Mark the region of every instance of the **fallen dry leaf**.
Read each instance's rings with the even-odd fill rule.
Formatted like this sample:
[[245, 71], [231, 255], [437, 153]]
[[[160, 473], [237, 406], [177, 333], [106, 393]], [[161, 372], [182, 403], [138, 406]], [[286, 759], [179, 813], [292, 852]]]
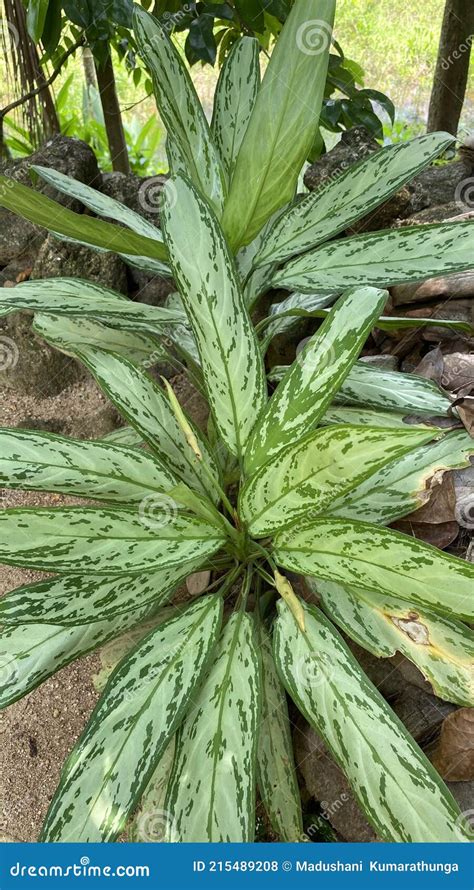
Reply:
[[444, 779], [453, 782], [462, 782], [474, 779], [474, 708], [460, 708], [445, 719], [442, 726], [439, 745], [433, 756], [433, 764]]

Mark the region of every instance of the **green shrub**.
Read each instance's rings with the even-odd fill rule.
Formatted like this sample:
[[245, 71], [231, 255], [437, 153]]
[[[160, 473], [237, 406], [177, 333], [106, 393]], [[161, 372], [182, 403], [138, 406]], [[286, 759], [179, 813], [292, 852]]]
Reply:
[[[1, 294], [1, 311], [34, 310], [36, 329], [62, 349], [80, 358], [131, 426], [107, 441], [81, 442], [46, 433], [6, 430], [0, 433], [0, 482], [7, 487], [62, 492], [92, 499], [97, 506], [5, 510], [1, 515], [1, 561], [55, 573], [53, 578], [15, 590], [0, 600], [5, 707], [65, 664], [146, 619], [147, 633], [117, 665], [83, 734], [66, 763], [42, 831], [44, 841], [112, 841], [120, 834], [152, 778], [165, 793], [162, 812], [169, 841], [252, 841], [257, 787], [274, 829], [284, 841], [305, 840], [291, 740], [286, 693], [322, 738], [347, 776], [358, 802], [381, 840], [419, 842], [468, 840], [468, 830], [447, 787], [354, 658], [335, 626], [379, 658], [400, 651], [420, 668], [439, 696], [464, 706], [472, 703], [472, 589], [474, 566], [386, 527], [424, 501], [427, 480], [438, 469], [466, 465], [474, 448], [466, 432], [404, 422], [407, 414], [429, 417], [450, 412], [452, 402], [430, 381], [374, 370], [356, 360], [373, 325], [402, 324], [382, 316], [388, 285], [468, 268], [472, 261], [472, 221], [333, 238], [385, 200], [451, 144], [447, 134], [433, 134], [385, 149], [344, 173], [324, 189], [294, 203], [298, 175], [316, 135], [335, 2], [301, 0], [293, 8], [260, 86], [255, 42], [243, 37], [221, 72], [210, 128], [177, 52], [151, 16], [137, 9], [135, 32], [155, 81], [160, 112], [167, 126], [172, 175], [162, 195], [162, 231], [103, 196], [50, 170], [37, 173], [123, 227], [67, 211], [21, 185], [2, 180], [2, 203], [61, 235], [120, 252], [129, 262], [173, 275], [179, 291], [164, 309], [137, 304], [87, 281], [28, 282]], [[193, 426], [168, 383], [157, 385], [145, 368], [169, 353], [170, 345], [211, 407], [207, 435]], [[263, 358], [270, 339], [304, 314], [324, 318], [290, 368], [271, 373], [279, 384], [270, 396]], [[212, 572], [205, 591], [187, 606], [162, 609], [185, 578], [198, 571]], [[255, 328], [249, 313], [259, 296], [272, 285], [296, 291]], [[327, 44], [315, 53], [303, 38], [316, 17]]]

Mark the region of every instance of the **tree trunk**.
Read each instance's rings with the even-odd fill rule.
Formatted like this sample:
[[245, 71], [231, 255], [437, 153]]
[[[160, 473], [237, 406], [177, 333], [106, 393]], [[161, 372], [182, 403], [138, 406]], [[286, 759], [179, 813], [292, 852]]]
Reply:
[[121, 172], [126, 174], [130, 172], [130, 167], [120, 108], [117, 95], [111, 54], [109, 47], [105, 61], [102, 65], [95, 64], [97, 81], [103, 111], [113, 171]]
[[443, 130], [456, 136], [463, 106], [468, 78], [471, 48], [474, 37], [474, 2], [470, 0], [446, 0], [437, 62], [428, 116], [428, 132]]

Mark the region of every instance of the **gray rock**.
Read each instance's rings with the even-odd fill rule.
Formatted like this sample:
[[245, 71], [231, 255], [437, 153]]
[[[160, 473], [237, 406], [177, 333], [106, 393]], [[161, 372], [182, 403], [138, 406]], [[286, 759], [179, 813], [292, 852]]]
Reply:
[[164, 278], [158, 275], [155, 275], [147, 281], [142, 281], [134, 296], [134, 301], [154, 306], [164, 306], [167, 297], [173, 292], [176, 291], [176, 287], [172, 279]]
[[[32, 164], [51, 167], [88, 184], [97, 184], [101, 176], [94, 153], [88, 145], [80, 140], [58, 136], [27, 158], [8, 162], [0, 166], [0, 173], [30, 187], [34, 186], [29, 172]], [[0, 208], [0, 266], [5, 266], [14, 260], [20, 259], [24, 268], [32, 265], [32, 259], [46, 237], [45, 230], [32, 224], [4, 208]], [[47, 196], [77, 211], [81, 209], [79, 202], [74, 201], [38, 179], [34, 187]]]
[[473, 170], [471, 161], [465, 158], [442, 165], [432, 166], [426, 169], [415, 178], [414, 182], [423, 188], [429, 197], [429, 203], [432, 207], [440, 205], [450, 205], [455, 204], [457, 208], [457, 213], [461, 213], [472, 208], [472, 191], [473, 185], [472, 174]]
[[[88, 144], [81, 140], [59, 135], [48, 141], [38, 150], [28, 157], [8, 162], [2, 166], [2, 173], [28, 186], [32, 186], [31, 165], [37, 165], [51, 168], [87, 184], [96, 187], [100, 184], [102, 175], [99, 170], [94, 152]], [[79, 209], [80, 205], [39, 178], [35, 183], [35, 187], [48, 197], [65, 206], [70, 206], [74, 204], [73, 209]]]
[[64, 277], [79, 278], [96, 282], [104, 286], [122, 293], [127, 293], [127, 280], [126, 267], [117, 255], [109, 252], [98, 252], [84, 246], [59, 240], [50, 234], [43, 244], [39, 251], [31, 273], [31, 280]]
[[76, 361], [53, 348], [31, 330], [32, 317], [30, 313], [17, 313], [3, 319], [0, 330], [0, 387], [6, 392], [12, 392], [44, 398], [55, 395], [71, 384], [83, 378], [85, 372]]

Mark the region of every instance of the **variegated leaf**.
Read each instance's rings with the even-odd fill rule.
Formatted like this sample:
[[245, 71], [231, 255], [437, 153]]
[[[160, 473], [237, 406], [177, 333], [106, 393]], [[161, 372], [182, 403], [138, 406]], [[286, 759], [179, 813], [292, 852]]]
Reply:
[[115, 616], [150, 605], [157, 606], [169, 600], [177, 587], [184, 582], [187, 576], [200, 568], [203, 559], [199, 558], [192, 562], [145, 574], [117, 576], [63, 576], [20, 587], [3, 596], [0, 600], [0, 621], [5, 624], [52, 624], [67, 626], [112, 620]]
[[166, 29], [149, 13], [135, 4], [134, 11], [134, 33], [142, 57], [153, 78], [154, 90], [160, 115], [168, 131], [172, 134], [173, 150], [173, 172], [184, 173], [190, 177], [197, 188], [214, 206], [218, 212], [222, 209], [224, 196], [224, 176], [215, 146], [212, 141], [206, 118], [186, 67], [178, 51], [173, 44]]
[[387, 594], [377, 594], [372, 591], [356, 589], [343, 585], [311, 579], [310, 586], [320, 594], [324, 608], [330, 617], [351, 637], [377, 657], [392, 657], [399, 651], [417, 666], [432, 685], [435, 693], [443, 699], [468, 707], [474, 705], [474, 634], [463, 624], [424, 608], [415, 610], [398, 598]]
[[252, 621], [249, 615], [241, 611], [232, 615], [225, 628], [206, 678], [178, 735], [177, 748], [165, 809], [171, 814], [167, 840], [181, 842], [253, 842], [255, 826], [255, 781], [257, 735], [260, 716], [260, 668]]
[[349, 520], [321, 519], [280, 532], [274, 540], [275, 560], [287, 569], [326, 580], [397, 596], [413, 606], [420, 605], [467, 620], [474, 619], [473, 585], [474, 581], [474, 565], [400, 533], [368, 523]]
[[173, 292], [167, 297], [166, 304], [166, 308], [183, 313], [183, 323], [179, 325], [171, 325], [169, 329], [168, 334], [174, 345], [178, 350], [180, 354], [184, 354], [188, 363], [192, 363], [199, 367], [201, 363], [200, 357], [195, 338], [188, 318], [185, 311], [182, 299], [178, 292]]
[[203, 674], [208, 658], [214, 647], [222, 619], [222, 599], [214, 595], [198, 601], [151, 632], [119, 665], [112, 675], [105, 690], [84, 731], [65, 764], [57, 790], [47, 813], [41, 836], [42, 842], [89, 842], [112, 841], [120, 834], [182, 719]]
[[291, 733], [285, 691], [278, 676], [274, 662], [271, 639], [260, 623], [257, 628], [257, 637], [260, 651], [262, 678], [262, 711], [258, 736], [257, 763], [257, 779], [261, 798], [272, 825], [282, 841], [289, 842], [301, 842], [303, 835], [303, 824], [300, 796], [296, 774]]
[[[434, 382], [416, 375], [390, 371], [369, 365], [361, 360], [355, 363], [335, 395], [331, 410], [340, 406], [358, 406], [375, 410], [403, 412], [403, 416], [414, 415], [431, 417], [448, 415], [452, 407], [452, 402], [448, 395]], [[274, 366], [268, 375], [268, 380], [275, 384], [281, 382], [288, 373], [289, 366]]]
[[272, 304], [269, 315], [272, 319], [264, 331], [263, 348], [265, 351], [272, 339], [277, 336], [289, 331], [298, 326], [300, 319], [297, 315], [291, 314], [296, 310], [312, 311], [329, 306], [336, 300], [337, 295], [293, 293], [288, 297], [278, 303]]
[[172, 324], [182, 324], [184, 320], [182, 312], [134, 302], [111, 290], [89, 281], [70, 278], [53, 278], [53, 279], [24, 282], [14, 288], [2, 289], [0, 296], [0, 305], [17, 310], [30, 310], [56, 315], [96, 319], [117, 327], [132, 328], [158, 333]]
[[233, 260], [230, 255], [220, 226], [210, 207], [199, 195], [190, 182], [182, 177], [171, 179], [176, 201], [165, 202], [163, 213], [163, 225], [173, 269], [198, 347], [207, 392], [216, 423], [222, 437], [232, 453], [240, 455], [266, 399], [266, 387], [262, 360], [253, 325], [244, 303]]
[[474, 454], [474, 439], [464, 430], [454, 430], [440, 440], [428, 446], [418, 448], [376, 472], [367, 482], [363, 482], [343, 499], [338, 498], [328, 507], [327, 514], [333, 517], [354, 519], [383, 524], [387, 524], [405, 516], [417, 509], [429, 500], [431, 492], [430, 481], [436, 482], [440, 480], [445, 471], [470, 466], [470, 459]]
[[250, 535], [264, 537], [303, 518], [314, 518], [326, 511], [336, 497], [344, 498], [354, 487], [390, 462], [432, 438], [432, 431], [374, 429], [367, 427], [338, 426], [325, 430], [318, 430], [309, 434], [297, 443], [287, 446], [254, 474], [242, 490], [239, 505], [239, 515], [247, 524]]
[[259, 44], [257, 39], [244, 36], [235, 42], [221, 69], [214, 96], [213, 118], [211, 124], [211, 132], [229, 181], [231, 181], [238, 153], [255, 103], [260, 82], [259, 53]]
[[140, 257], [148, 256], [160, 261], [167, 261], [166, 247], [161, 241], [142, 235], [120, 226], [84, 214], [76, 213], [52, 200], [39, 192], [5, 176], [0, 176], [0, 205], [35, 224], [55, 233], [80, 241], [93, 247], [98, 247], [106, 250]]
[[114, 199], [92, 187], [72, 177], [68, 176], [53, 168], [41, 166], [32, 164], [31, 168], [46, 182], [61, 193], [65, 195], [76, 199], [99, 216], [111, 219], [126, 226], [136, 233], [163, 243], [163, 239], [159, 228], [121, 202]]
[[69, 439], [52, 433], [13, 429], [0, 429], [0, 487], [27, 490], [59, 492], [123, 504], [140, 502], [155, 495], [163, 494], [177, 484], [177, 478], [152, 455], [137, 449], [131, 449], [103, 442]]
[[422, 225], [381, 231], [337, 240], [288, 262], [273, 278], [272, 285], [312, 293], [318, 290], [329, 293], [357, 285], [388, 286], [440, 276], [473, 268], [474, 221], [466, 221], [432, 225]]
[[361, 360], [354, 365], [335, 397], [334, 403], [386, 410], [402, 411], [407, 415], [432, 416], [448, 414], [452, 406], [452, 402], [436, 383], [415, 375], [389, 371], [371, 366]]
[[[120, 356], [88, 348], [86, 353], [80, 353], [81, 361], [88, 367], [102, 389], [128, 422], [150, 446], [170, 471], [190, 486], [205, 494], [216, 503], [218, 496], [205, 470], [189, 446], [167, 398], [160, 387], [141, 369]], [[213, 476], [218, 477], [217, 466], [206, 442], [194, 425], [190, 422], [207, 466]]]
[[[428, 424], [424, 424], [420, 422], [414, 424], [406, 422], [407, 414], [393, 411], [378, 411], [375, 409], [367, 409], [333, 404], [327, 410], [320, 420], [320, 425], [346, 424], [398, 429], [428, 428]], [[440, 428], [430, 425], [434, 433]]]
[[5, 708], [31, 691], [42, 683], [49, 677], [74, 660], [94, 650], [113, 638], [135, 626], [153, 611], [148, 605], [145, 609], [130, 611], [99, 622], [71, 627], [67, 627], [44, 624], [24, 624], [17, 626], [4, 627], [0, 631], [0, 663], [2, 667], [2, 683], [0, 689], [0, 708]]
[[57, 509], [39, 508], [17, 508], [0, 511], [0, 559], [7, 564], [23, 566], [48, 571], [92, 575], [112, 575], [135, 574], [178, 566], [211, 556], [223, 545], [225, 538], [219, 529], [193, 516], [181, 514], [172, 500], [163, 495], [152, 496], [151, 500], [142, 502], [140, 509], [73, 507]]
[[[317, 131], [325, 84], [336, 0], [299, 0], [293, 5], [273, 51], [262, 81], [246, 132], [241, 145], [229, 194], [224, 210], [223, 225], [228, 240], [234, 251], [251, 241], [274, 212], [293, 199], [300, 171], [309, 153]], [[314, 44], [318, 44], [318, 53], [314, 52]]]
[[128, 827], [128, 837], [130, 842], [135, 843], [146, 842], [161, 843], [165, 841], [166, 831], [169, 817], [165, 809], [165, 802], [167, 790], [172, 768], [176, 744], [174, 737], [163, 754], [141, 799], [139, 807], [135, 813]]
[[461, 825], [461, 816], [455, 801], [435, 770], [380, 694], [364, 673], [336, 630], [318, 609], [304, 605], [306, 632], [301, 631], [286, 604], [279, 602], [279, 616], [276, 622], [274, 646], [276, 663], [285, 687], [305, 717], [324, 740], [336, 761], [344, 771], [364, 813], [382, 840], [394, 842], [460, 842], [469, 840]]
[[[36, 312], [33, 324], [33, 330], [58, 349], [67, 354], [74, 355], [79, 351], [91, 346], [114, 352], [138, 363], [143, 363], [146, 367], [169, 360], [169, 354], [164, 346], [157, 338], [134, 332], [129, 330], [123, 331], [114, 327], [110, 327], [97, 321], [92, 321], [78, 317], [54, 316]], [[172, 327], [182, 328], [177, 325]]]
[[255, 261], [256, 265], [271, 262], [281, 262], [290, 257], [304, 252], [332, 238], [358, 220], [370, 214], [373, 210], [386, 201], [452, 144], [453, 136], [447, 133], [431, 133], [411, 140], [383, 148], [355, 164], [325, 185], [294, 205], [275, 222]]
[[315, 426], [345, 379], [357, 357], [374, 322], [386, 301], [388, 293], [372, 288], [362, 288], [347, 292], [338, 302], [318, 331], [308, 342], [282, 380], [259, 419], [250, 438], [245, 455], [246, 473], [251, 474], [286, 445], [293, 443]]
[[102, 441], [109, 442], [109, 443], [128, 447], [134, 447], [139, 448], [144, 447], [144, 442], [141, 436], [136, 431], [136, 430], [129, 426], [122, 426], [103, 437]]
[[[474, 327], [470, 322], [450, 319], [438, 318], [434, 311], [431, 317], [424, 318], [399, 316], [380, 316], [375, 326], [378, 329], [384, 331], [400, 331], [426, 327], [437, 328], [455, 331], [460, 331], [469, 334], [474, 333]], [[319, 318], [324, 319], [330, 311], [326, 308], [317, 308], [313, 310], [297, 309], [293, 310], [291, 314], [305, 318]], [[333, 295], [329, 295], [327, 299], [333, 301]]]

